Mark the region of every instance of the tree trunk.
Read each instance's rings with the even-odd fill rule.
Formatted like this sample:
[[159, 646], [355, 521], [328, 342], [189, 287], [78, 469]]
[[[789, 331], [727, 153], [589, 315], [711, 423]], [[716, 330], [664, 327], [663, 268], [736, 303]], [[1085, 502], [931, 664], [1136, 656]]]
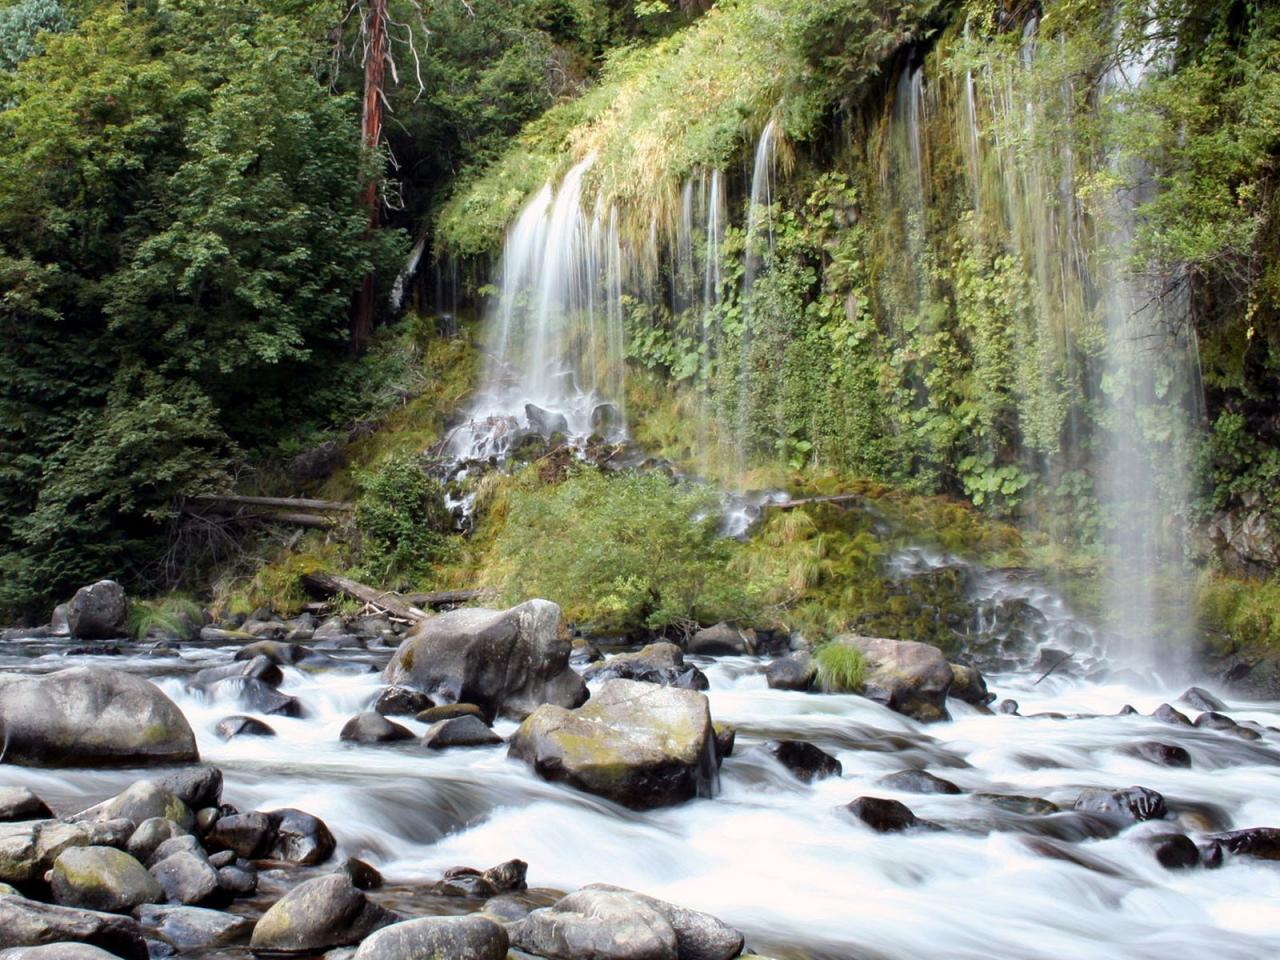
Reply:
[[[383, 124], [383, 94], [387, 53], [387, 0], [368, 0], [366, 26], [367, 38], [362, 125], [362, 145], [369, 156], [375, 154], [381, 143]], [[354, 306], [351, 325], [350, 347], [353, 353], [361, 353], [372, 331], [376, 293], [374, 276], [371, 271], [364, 278]], [[380, 227], [379, 202], [380, 171], [371, 169], [364, 191], [364, 201], [368, 214], [367, 235], [371, 235]]]

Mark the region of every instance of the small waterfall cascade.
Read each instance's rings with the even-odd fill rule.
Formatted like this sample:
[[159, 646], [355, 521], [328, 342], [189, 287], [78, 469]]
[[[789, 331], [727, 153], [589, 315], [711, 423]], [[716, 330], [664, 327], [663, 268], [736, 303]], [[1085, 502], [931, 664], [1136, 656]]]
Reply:
[[596, 204], [589, 216], [584, 205], [583, 180], [594, 159], [589, 157], [573, 166], [556, 189], [549, 182], [529, 201], [507, 233], [499, 269], [499, 292], [487, 320], [486, 362], [480, 391], [470, 409], [468, 418], [449, 438], [449, 454], [461, 460], [504, 455], [512, 443], [531, 432], [548, 436], [558, 433], [579, 441], [594, 435], [613, 440], [625, 437], [624, 361], [625, 352], [621, 298], [623, 265], [616, 210]]

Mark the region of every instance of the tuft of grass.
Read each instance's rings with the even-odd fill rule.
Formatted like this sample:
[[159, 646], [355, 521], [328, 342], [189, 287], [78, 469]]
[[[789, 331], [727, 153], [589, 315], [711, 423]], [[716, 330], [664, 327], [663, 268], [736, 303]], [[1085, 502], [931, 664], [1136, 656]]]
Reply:
[[814, 655], [818, 670], [818, 678], [822, 689], [828, 692], [843, 693], [859, 693], [864, 685], [868, 665], [865, 656], [855, 648], [836, 641], [830, 641], [818, 648]]
[[200, 604], [188, 596], [180, 594], [171, 595], [150, 600], [130, 600], [126, 616], [126, 631], [135, 638], [141, 640], [154, 628], [177, 636], [185, 640], [193, 637], [203, 623], [204, 611]]

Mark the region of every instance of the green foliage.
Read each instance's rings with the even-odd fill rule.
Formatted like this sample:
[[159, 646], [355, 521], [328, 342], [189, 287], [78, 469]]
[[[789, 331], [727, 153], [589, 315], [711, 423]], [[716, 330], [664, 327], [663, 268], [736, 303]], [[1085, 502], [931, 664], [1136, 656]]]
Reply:
[[43, 47], [40, 36], [42, 32], [60, 32], [70, 28], [70, 22], [59, 0], [22, 0], [17, 3], [0, 8], [0, 71], [12, 70], [25, 59], [42, 51]]
[[126, 619], [126, 632], [137, 640], [142, 640], [152, 631], [188, 640], [194, 637], [204, 622], [204, 611], [201, 605], [186, 595], [172, 594], [164, 597], [148, 600], [133, 600], [129, 602]]
[[383, 585], [411, 583], [426, 577], [432, 565], [448, 558], [453, 553], [450, 534], [451, 518], [444, 504], [444, 491], [440, 482], [426, 475], [420, 457], [399, 453], [359, 477], [364, 491], [357, 504], [357, 521], [362, 538], [360, 569], [365, 576]]
[[565, 481], [549, 488], [539, 484], [531, 470], [511, 496], [504, 523], [494, 542], [484, 579], [511, 603], [542, 596], [562, 604], [567, 617], [602, 634], [625, 634], [695, 626], [725, 619], [750, 619], [756, 606], [750, 592], [728, 568], [740, 545], [717, 534], [718, 496], [709, 488], [676, 484], [655, 473], [610, 476], [585, 468], [573, 471]]
[[1243, 647], [1256, 646], [1280, 648], [1280, 578], [1261, 580], [1236, 578], [1207, 572], [1201, 579], [1197, 589], [1196, 604], [1200, 625], [1213, 645], [1224, 653]]
[[819, 685], [824, 691], [838, 693], [856, 693], [861, 692], [868, 664], [864, 655], [857, 648], [836, 642], [827, 642], [816, 649], [814, 656], [817, 665]]

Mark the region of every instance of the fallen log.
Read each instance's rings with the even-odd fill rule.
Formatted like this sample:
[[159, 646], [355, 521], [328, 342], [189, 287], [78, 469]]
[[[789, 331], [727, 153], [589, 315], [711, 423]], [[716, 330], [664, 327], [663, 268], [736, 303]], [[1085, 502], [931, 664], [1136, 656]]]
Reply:
[[414, 622], [426, 619], [430, 615], [392, 591], [382, 591], [341, 576], [320, 572], [303, 574], [302, 580], [305, 586], [327, 595], [345, 594], [406, 621]]
[[416, 593], [400, 594], [405, 601], [418, 607], [427, 608], [433, 608], [458, 604], [482, 597], [491, 592], [481, 589], [463, 589]]
[[300, 498], [286, 498], [231, 495], [210, 495], [195, 495], [189, 499], [195, 503], [206, 504], [212, 507], [224, 506], [229, 507], [262, 507], [296, 511], [342, 512], [353, 512], [356, 506], [350, 502]]

